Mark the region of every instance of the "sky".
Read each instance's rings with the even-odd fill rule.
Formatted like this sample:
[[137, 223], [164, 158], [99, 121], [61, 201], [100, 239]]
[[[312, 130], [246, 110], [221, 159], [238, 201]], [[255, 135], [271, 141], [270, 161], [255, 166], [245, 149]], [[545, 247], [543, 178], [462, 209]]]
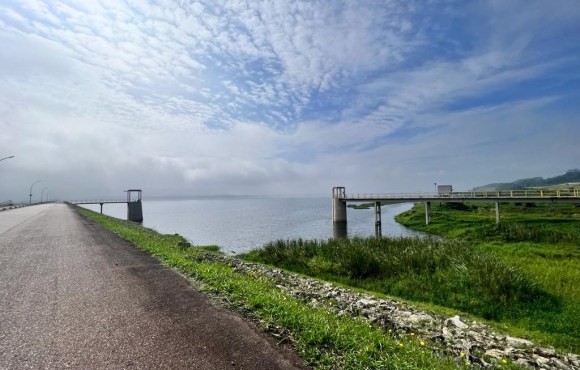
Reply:
[[232, 194], [237, 195], [329, 195], [333, 186], [345, 186], [347, 193], [434, 192], [434, 184], [452, 184], [455, 190], [467, 190], [479, 185], [536, 176], [551, 177], [580, 166], [580, 2], [576, 0], [421, 1], [373, 0], [340, 1], [242, 0], [108, 0], [74, 1], [1, 0], [0, 5], [0, 158], [14, 156], [0, 162], [0, 200], [27, 200], [33, 181], [33, 200], [39, 200], [42, 192], [52, 199], [73, 199], [81, 197], [123, 196], [125, 188], [142, 188], [143, 196]]

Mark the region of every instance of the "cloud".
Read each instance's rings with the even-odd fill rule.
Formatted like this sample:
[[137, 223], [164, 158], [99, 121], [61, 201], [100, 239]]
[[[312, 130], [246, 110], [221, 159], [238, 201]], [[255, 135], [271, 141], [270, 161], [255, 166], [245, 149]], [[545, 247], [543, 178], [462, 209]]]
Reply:
[[101, 0], [88, 2], [27, 0], [4, 2], [0, 7], [0, 148], [16, 158], [1, 163], [2, 176], [12, 179], [0, 189], [14, 199], [39, 175], [64, 196], [114, 193], [128, 187], [146, 187], [154, 194], [218, 193], [261, 194], [325, 193], [335, 184], [368, 191], [425, 189], [434, 181], [452, 181], [459, 187], [470, 187], [502, 177], [533, 176], [577, 166], [573, 137], [578, 137], [578, 108], [572, 102], [579, 97], [578, 40], [568, 36], [579, 32], [580, 8], [573, 0], [556, 7], [541, 1], [419, 4], [406, 1], [333, 2], [319, 1], [148, 1], [124, 2]]

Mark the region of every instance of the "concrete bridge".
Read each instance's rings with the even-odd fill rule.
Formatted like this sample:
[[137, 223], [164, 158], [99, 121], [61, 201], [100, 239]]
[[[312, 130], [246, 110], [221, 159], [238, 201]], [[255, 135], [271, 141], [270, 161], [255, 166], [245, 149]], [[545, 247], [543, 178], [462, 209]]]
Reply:
[[111, 199], [89, 200], [71, 200], [67, 202], [69, 203], [78, 205], [89, 204], [100, 204], [100, 213], [103, 213], [103, 204], [127, 203], [127, 219], [131, 221], [142, 223], [143, 222], [142, 201], [142, 189], [130, 189], [125, 191], [127, 194], [127, 199]]
[[382, 194], [346, 193], [345, 187], [333, 187], [332, 193], [333, 197], [332, 211], [335, 237], [341, 237], [346, 235], [347, 213], [347, 202], [353, 203], [370, 202], [374, 203], [375, 217], [375, 236], [382, 236], [381, 223], [381, 204], [414, 203], [423, 202], [425, 206], [425, 221], [427, 225], [431, 222], [431, 213], [430, 208], [431, 202], [454, 202], [458, 203], [469, 202], [480, 202], [495, 203], [496, 223], [500, 222], [500, 203], [580, 203], [580, 188], [564, 189], [538, 189], [464, 192], [416, 193], [386, 193]]

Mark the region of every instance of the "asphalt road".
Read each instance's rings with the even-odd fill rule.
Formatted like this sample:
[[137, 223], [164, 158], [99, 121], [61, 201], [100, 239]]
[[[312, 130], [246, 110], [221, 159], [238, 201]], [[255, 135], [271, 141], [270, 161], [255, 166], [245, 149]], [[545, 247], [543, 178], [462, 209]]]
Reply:
[[302, 369], [300, 358], [290, 350], [277, 346], [273, 339], [260, 332], [250, 323], [230, 312], [214, 305], [201, 293], [197, 291], [180, 275], [165, 267], [137, 248], [82, 218], [66, 205], [52, 203], [0, 212], [0, 369], [162, 369]]

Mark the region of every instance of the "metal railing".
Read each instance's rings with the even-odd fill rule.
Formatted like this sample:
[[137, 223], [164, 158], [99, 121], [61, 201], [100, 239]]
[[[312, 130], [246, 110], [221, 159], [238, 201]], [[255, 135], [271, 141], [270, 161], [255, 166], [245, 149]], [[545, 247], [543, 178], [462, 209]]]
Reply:
[[557, 198], [580, 198], [580, 188], [572, 189], [541, 189], [519, 190], [486, 191], [468, 192], [461, 192], [439, 193], [428, 192], [416, 193], [379, 193], [369, 194], [359, 193], [345, 194], [339, 197], [340, 199], [351, 200], [393, 199], [420, 199], [424, 198], [431, 199], [451, 199], [455, 198], [466, 199], [505, 199], [514, 198], [521, 199], [525, 198], [534, 199]]
[[95, 200], [69, 200], [68, 203], [75, 204], [91, 204], [112, 203], [127, 203], [129, 202], [125, 199], [99, 199]]

